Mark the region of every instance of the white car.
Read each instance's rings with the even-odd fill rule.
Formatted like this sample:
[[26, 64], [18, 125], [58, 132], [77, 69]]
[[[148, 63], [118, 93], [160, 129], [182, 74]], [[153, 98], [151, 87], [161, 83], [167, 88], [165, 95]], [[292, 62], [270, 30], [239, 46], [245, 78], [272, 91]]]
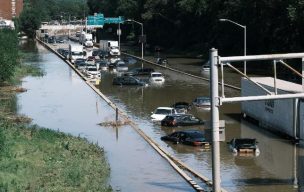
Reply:
[[97, 68], [96, 66], [87, 66], [84, 71], [86, 75], [90, 78], [99, 78], [101, 77], [101, 73], [100, 72]]
[[168, 107], [159, 107], [153, 112], [152, 113], [151, 117], [153, 122], [157, 122], [161, 121], [168, 115], [174, 114], [178, 114], [176, 110], [174, 108]]
[[128, 67], [125, 63], [124, 61], [118, 61], [116, 64], [116, 70], [119, 72], [127, 72], [128, 71]]
[[165, 82], [165, 79], [162, 73], [158, 72], [152, 72], [150, 75], [149, 81], [152, 83], [161, 84]]

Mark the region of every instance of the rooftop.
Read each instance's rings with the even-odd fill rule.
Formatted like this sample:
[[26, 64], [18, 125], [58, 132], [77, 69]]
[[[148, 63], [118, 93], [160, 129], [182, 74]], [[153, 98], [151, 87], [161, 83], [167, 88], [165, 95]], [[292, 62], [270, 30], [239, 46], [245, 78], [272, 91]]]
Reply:
[[[298, 93], [303, 92], [303, 88], [301, 84], [298, 84], [291, 82], [279, 79], [277, 79], [276, 82], [277, 89], [279, 89], [287, 92], [294, 93]], [[249, 78], [253, 81], [262, 85], [265, 85], [270, 87], [274, 87], [274, 78], [272, 77], [252, 77], [254, 78]]]

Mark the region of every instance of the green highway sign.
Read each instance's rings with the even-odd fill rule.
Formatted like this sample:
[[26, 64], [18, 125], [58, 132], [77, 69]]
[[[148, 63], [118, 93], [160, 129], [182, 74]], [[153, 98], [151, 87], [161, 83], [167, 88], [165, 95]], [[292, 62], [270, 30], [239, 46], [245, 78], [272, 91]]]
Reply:
[[103, 27], [104, 24], [115, 24], [122, 23], [124, 22], [124, 18], [120, 16], [116, 18], [105, 18], [103, 14], [99, 13], [98, 14], [94, 14], [94, 16], [88, 16], [87, 19], [87, 26], [90, 27]]

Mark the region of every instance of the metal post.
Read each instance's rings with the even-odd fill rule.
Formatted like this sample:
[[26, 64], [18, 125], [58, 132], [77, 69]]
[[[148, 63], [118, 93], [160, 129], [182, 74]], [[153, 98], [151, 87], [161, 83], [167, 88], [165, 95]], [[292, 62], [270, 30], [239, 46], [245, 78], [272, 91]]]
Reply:
[[210, 76], [211, 104], [211, 115], [212, 137], [212, 170], [213, 188], [213, 192], [219, 192], [221, 191], [220, 180], [220, 159], [219, 138], [219, 105], [218, 84], [218, 54], [217, 49], [212, 48], [210, 51], [210, 65], [211, 69], [210, 72]]
[[120, 28], [120, 23], [118, 23], [118, 32], [119, 40], [118, 38], [119, 42], [118, 40], [119, 47], [119, 51], [120, 49], [120, 37], [121, 33]]
[[143, 68], [143, 50], [144, 52], [143, 47], [143, 43], [144, 45], [143, 38], [143, 24], [141, 24], [142, 29], [141, 34], [142, 37], [141, 38], [142, 42], [140, 43], [142, 44], [141, 49], [142, 49], [141, 52], [142, 66], [142, 70]]
[[223, 64], [221, 61], [221, 94], [222, 92], [221, 96], [224, 98], [225, 97], [225, 93], [224, 88], [225, 87], [224, 84], [224, 73]]
[[274, 83], [275, 95], [277, 95], [277, 83], [276, 85], [277, 77], [276, 62], [276, 60], [273, 60], [273, 64], [274, 74]]
[[115, 118], [116, 122], [116, 126], [118, 123], [118, 108], [116, 108], [116, 120]]
[[298, 136], [297, 130], [298, 131], [297, 127], [298, 125], [298, 100], [300, 99], [296, 98], [294, 99], [293, 100], [293, 110], [294, 108], [293, 113], [294, 113], [293, 118], [293, 129], [294, 139], [298, 139], [297, 135]]
[[293, 159], [294, 157], [293, 170], [294, 174], [293, 187], [297, 189], [299, 187], [298, 182], [298, 174], [297, 172], [298, 168], [297, 157], [298, 159], [297, 148], [297, 144], [294, 144], [294, 152]]
[[[302, 57], [302, 76], [304, 76], [304, 57]], [[302, 77], [302, 88], [304, 92], [304, 80]]]
[[[247, 47], [246, 43], [247, 44], [246, 40], [247, 42], [246, 38], [247, 40], [246, 35], [247, 37], [246, 32], [246, 26], [244, 26], [244, 56], [246, 56], [246, 51], [247, 53], [246, 48], [247, 50], [246, 45]], [[247, 62], [245, 59], [244, 64], [244, 73], [246, 76], [247, 72]]]

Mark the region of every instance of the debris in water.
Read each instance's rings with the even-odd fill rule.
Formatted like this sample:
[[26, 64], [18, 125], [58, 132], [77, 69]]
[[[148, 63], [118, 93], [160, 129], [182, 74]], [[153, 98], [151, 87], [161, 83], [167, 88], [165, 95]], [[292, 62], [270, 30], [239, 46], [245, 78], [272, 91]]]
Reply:
[[124, 121], [116, 121], [118, 122], [114, 121], [108, 121], [99, 123], [98, 125], [108, 127], [114, 127], [126, 125], [130, 124], [130, 121], [128, 120]]

